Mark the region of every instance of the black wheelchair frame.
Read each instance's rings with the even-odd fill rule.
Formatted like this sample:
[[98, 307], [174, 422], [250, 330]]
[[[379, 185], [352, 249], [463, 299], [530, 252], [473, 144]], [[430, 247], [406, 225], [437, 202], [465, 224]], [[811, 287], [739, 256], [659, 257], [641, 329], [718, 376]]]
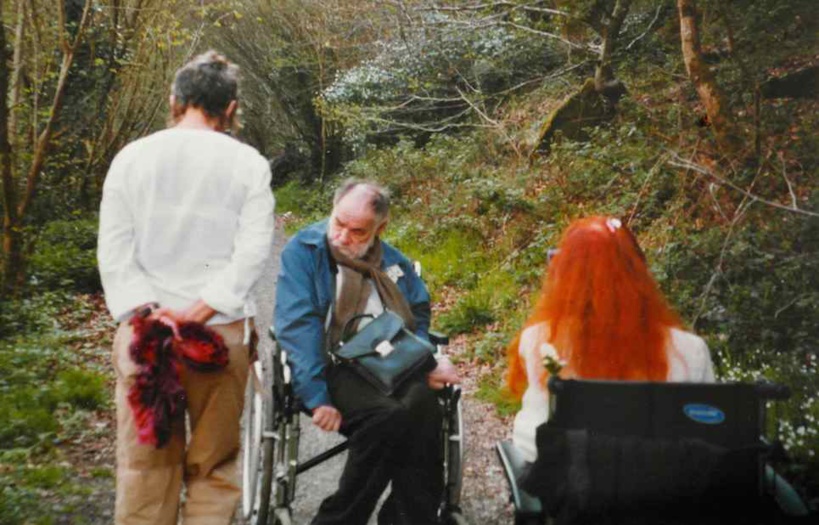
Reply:
[[[298, 455], [302, 413], [307, 413], [293, 392], [285, 353], [277, 343], [272, 327], [269, 334], [273, 342], [272, 351], [259, 350], [259, 358], [254, 364], [246, 392], [243, 419], [242, 466], [242, 518], [247, 525], [290, 525], [292, 521], [292, 505], [295, 497], [297, 476], [344, 452], [349, 447], [346, 440], [315, 456], [304, 461], [299, 460]], [[463, 458], [463, 431], [459, 387], [450, 385], [440, 392], [439, 397], [444, 416], [442, 433], [444, 489], [439, 513], [442, 523], [453, 525], [467, 525], [460, 511]], [[439, 348], [448, 344], [448, 337], [430, 332], [430, 341]]]
[[[770, 383], [746, 384], [739, 383], [725, 384], [657, 383], [617, 381], [565, 380], [552, 376], [548, 384], [550, 395], [550, 418], [544, 425], [563, 431], [581, 429], [610, 436], [637, 436], [641, 438], [666, 440], [693, 439], [735, 450], [753, 448], [757, 450], [756, 461], [743, 471], [751, 485], [756, 487], [756, 497], [769, 499], [783, 522], [804, 520], [809, 511], [794, 489], [780, 476], [775, 473], [770, 463], [776, 460], [781, 447], [777, 441], [768, 441], [765, 437], [767, 401], [786, 399], [791, 395], [787, 387]], [[497, 443], [496, 450], [511, 490], [510, 499], [514, 505], [516, 525], [532, 525], [543, 524], [556, 516], [547, 516], [544, 502], [520, 488], [518, 480], [529, 466], [511, 440]], [[705, 420], [715, 414], [724, 416], [725, 425], [720, 425], [724, 420]]]

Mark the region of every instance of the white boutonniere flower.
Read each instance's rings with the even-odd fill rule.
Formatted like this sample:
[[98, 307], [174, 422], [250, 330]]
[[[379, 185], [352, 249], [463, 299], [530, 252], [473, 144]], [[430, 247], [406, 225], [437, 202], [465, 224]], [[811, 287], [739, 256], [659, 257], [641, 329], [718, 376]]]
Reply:
[[385, 271], [386, 275], [395, 283], [397, 283], [398, 279], [404, 275], [404, 273], [401, 269], [399, 265], [396, 264], [387, 268]]

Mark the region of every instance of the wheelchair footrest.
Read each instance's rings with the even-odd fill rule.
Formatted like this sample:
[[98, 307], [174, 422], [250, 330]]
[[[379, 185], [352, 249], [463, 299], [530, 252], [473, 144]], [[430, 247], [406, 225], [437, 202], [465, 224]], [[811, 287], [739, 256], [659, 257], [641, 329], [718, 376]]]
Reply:
[[515, 508], [516, 517], [541, 517], [543, 514], [543, 508], [539, 499], [529, 494], [519, 487], [517, 481], [518, 477], [522, 474], [526, 463], [520, 452], [514, 445], [511, 440], [506, 440], [498, 443], [496, 449], [506, 477], [509, 483], [512, 494], [511, 498]]

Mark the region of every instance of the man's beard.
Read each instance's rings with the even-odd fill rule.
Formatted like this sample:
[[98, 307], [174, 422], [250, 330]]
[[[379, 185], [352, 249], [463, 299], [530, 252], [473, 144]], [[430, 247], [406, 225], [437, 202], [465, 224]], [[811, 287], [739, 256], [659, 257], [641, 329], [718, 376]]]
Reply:
[[343, 246], [336, 244], [333, 240], [330, 241], [334, 248], [347, 257], [354, 260], [363, 258], [372, 246], [374, 242], [375, 238], [373, 237], [367, 244], [360, 247], [356, 249], [354, 249], [349, 246]]

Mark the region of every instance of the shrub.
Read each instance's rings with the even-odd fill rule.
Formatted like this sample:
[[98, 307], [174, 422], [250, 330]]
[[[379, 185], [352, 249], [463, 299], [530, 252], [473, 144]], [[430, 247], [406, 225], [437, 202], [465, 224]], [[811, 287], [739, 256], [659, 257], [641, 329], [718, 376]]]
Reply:
[[441, 14], [429, 15], [427, 22], [437, 28], [431, 32], [426, 24], [407, 28], [402, 32], [404, 38], [381, 42], [376, 56], [355, 67], [338, 74], [334, 82], [321, 94], [319, 105], [325, 116], [343, 123], [345, 127], [345, 141], [359, 151], [367, 144], [395, 143], [399, 134], [411, 136], [421, 144], [436, 131], [457, 130], [462, 128], [463, 117], [471, 113], [469, 103], [461, 97], [463, 93], [471, 93], [483, 104], [510, 87], [527, 81], [557, 66], [564, 58], [564, 54], [556, 50], [548, 39], [535, 39], [505, 27], [467, 26]]
[[30, 278], [35, 287], [43, 290], [70, 289], [81, 292], [94, 292], [102, 289], [97, 268], [96, 254], [98, 221], [96, 217], [65, 220], [54, 221], [47, 224], [37, 238], [34, 252], [29, 261], [29, 272]]

